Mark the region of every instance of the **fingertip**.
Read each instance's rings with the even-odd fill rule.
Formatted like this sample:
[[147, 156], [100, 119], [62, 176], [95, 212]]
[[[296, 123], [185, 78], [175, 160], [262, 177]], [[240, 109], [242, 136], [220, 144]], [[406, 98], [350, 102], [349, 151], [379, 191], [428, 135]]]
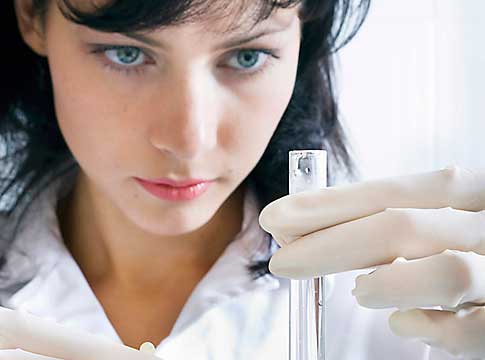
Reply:
[[283, 258], [282, 260], [282, 249], [273, 254], [270, 259], [269, 264], [269, 269], [272, 274], [277, 276], [295, 280], [294, 279], [298, 279], [295, 269], [290, 266], [288, 266], [288, 262]]
[[392, 314], [389, 318], [389, 325], [391, 329], [396, 335], [404, 337], [416, 337], [416, 331], [419, 325], [425, 324], [428, 320], [422, 317], [424, 316], [419, 309], [405, 309], [407, 310], [400, 309]]
[[266, 231], [270, 233], [277, 232], [281, 227], [285, 225], [283, 222], [288, 218], [285, 203], [285, 198], [289, 195], [286, 195], [271, 202], [265, 206], [263, 208], [260, 212], [258, 219], [260, 226]]
[[281, 265], [278, 260], [278, 252], [276, 252], [270, 259], [268, 266], [270, 272], [274, 275], [279, 276], [286, 277], [285, 275], [284, 266], [281, 266]]
[[402, 310], [397, 310], [390, 315], [388, 319], [388, 324], [391, 330], [395, 335], [400, 336], [401, 336], [401, 330], [398, 324], [402, 313]]
[[154, 354], [156, 350], [155, 346], [150, 342], [145, 342], [140, 346], [139, 351], [141, 352], [149, 354]]
[[401, 337], [421, 339], [422, 341], [433, 342], [437, 337], [439, 330], [424, 310], [420, 309], [410, 309], [406, 310], [399, 310], [393, 313], [389, 318], [389, 325], [392, 332], [396, 335]]

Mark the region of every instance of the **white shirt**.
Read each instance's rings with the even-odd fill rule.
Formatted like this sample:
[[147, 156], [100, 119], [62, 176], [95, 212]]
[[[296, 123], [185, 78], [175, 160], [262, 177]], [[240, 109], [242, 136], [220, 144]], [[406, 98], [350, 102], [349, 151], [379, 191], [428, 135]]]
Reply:
[[[244, 216], [241, 230], [194, 289], [184, 306], [170, 334], [157, 347], [157, 355], [166, 360], [190, 359], [195, 360], [239, 360], [288, 359], [289, 303], [289, 280], [268, 275], [253, 281], [245, 267], [253, 257], [263, 257], [267, 247], [267, 241], [258, 223], [259, 210], [253, 192], [247, 189], [244, 201]], [[7, 255], [7, 261], [1, 273], [9, 276], [0, 278], [0, 301], [3, 306], [13, 309], [18, 309], [93, 333], [107, 337], [115, 342], [122, 342], [77, 264], [65, 246], [61, 236], [55, 208], [58, 199], [66, 194], [74, 182], [79, 167], [75, 167], [67, 173], [50, 184], [30, 204], [23, 218], [18, 232]], [[388, 316], [396, 309], [376, 310], [360, 307], [351, 294], [355, 278], [362, 270], [327, 276], [327, 347], [327, 360], [375, 360], [386, 359], [438, 360], [455, 359], [451, 356], [417, 341], [406, 340], [392, 335], [387, 322]], [[20, 287], [11, 286], [23, 282]]]

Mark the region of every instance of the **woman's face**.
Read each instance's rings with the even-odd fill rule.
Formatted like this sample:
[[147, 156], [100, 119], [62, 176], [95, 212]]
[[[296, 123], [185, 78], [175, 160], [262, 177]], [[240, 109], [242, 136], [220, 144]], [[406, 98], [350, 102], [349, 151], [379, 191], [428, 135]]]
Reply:
[[[53, 82], [56, 114], [63, 136], [94, 190], [111, 202], [140, 227], [157, 234], [173, 235], [192, 231], [208, 222], [222, 204], [250, 173], [260, 159], [288, 104], [294, 87], [300, 42], [300, 24], [296, 8], [278, 10], [268, 19], [260, 23], [249, 33], [243, 28], [235, 29], [239, 33], [221, 35], [209, 31], [223, 24], [219, 21], [207, 26], [195, 23], [161, 29], [144, 34], [164, 46], [146, 43], [121, 34], [99, 32], [73, 23], [64, 18], [57, 6], [51, 6], [46, 18], [45, 47]], [[214, 180], [212, 186], [202, 195], [192, 200], [174, 202], [157, 198], [140, 186], [135, 177], [147, 179], [170, 178], [178, 180], [190, 178]], [[221, 45], [240, 37], [246, 38], [265, 30], [280, 30], [238, 46]]]

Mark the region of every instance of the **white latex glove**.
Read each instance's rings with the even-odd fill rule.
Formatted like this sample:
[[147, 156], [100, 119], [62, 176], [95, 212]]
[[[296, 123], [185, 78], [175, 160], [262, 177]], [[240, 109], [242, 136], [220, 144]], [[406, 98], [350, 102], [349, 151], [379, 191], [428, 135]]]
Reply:
[[[399, 336], [416, 338], [454, 354], [469, 358], [485, 358], [485, 258], [485, 177], [485, 173], [450, 167], [438, 171], [363, 182], [288, 195], [273, 202], [263, 209], [259, 219], [261, 226], [272, 234], [281, 247], [270, 260], [270, 271], [276, 275], [296, 279], [303, 279], [356, 269], [377, 268], [373, 273], [358, 276], [353, 294], [360, 305], [370, 308], [399, 308], [389, 319], [391, 330]], [[424, 307], [437, 307], [443, 310], [420, 309]]]
[[78, 330], [55, 322], [51, 320], [40, 318], [17, 310], [13, 310], [0, 307], [0, 360], [112, 360], [161, 360], [154, 355], [154, 348], [145, 342], [139, 350], [115, 343], [106, 338]]

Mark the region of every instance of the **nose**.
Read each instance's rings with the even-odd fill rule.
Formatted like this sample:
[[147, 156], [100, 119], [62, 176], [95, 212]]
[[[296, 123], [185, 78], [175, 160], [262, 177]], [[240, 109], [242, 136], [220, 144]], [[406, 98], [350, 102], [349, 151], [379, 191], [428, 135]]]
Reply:
[[171, 75], [171, 80], [164, 84], [163, 96], [160, 100], [160, 114], [154, 127], [151, 132], [151, 142], [156, 148], [168, 153], [174, 157], [187, 160], [196, 158], [216, 146], [219, 109], [216, 99], [215, 91], [212, 91], [210, 78], [201, 73], [186, 71], [179, 76]]

